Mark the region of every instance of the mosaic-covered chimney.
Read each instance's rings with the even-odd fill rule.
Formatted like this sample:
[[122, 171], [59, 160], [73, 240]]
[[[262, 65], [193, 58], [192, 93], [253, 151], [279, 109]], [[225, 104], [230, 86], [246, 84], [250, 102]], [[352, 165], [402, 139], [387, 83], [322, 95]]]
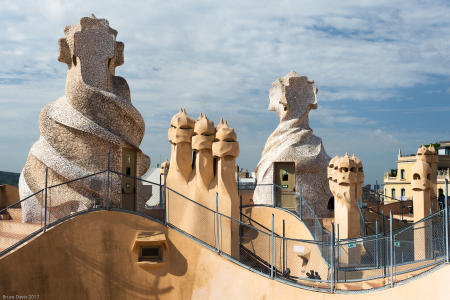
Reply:
[[[144, 119], [131, 102], [130, 90], [125, 79], [115, 75], [115, 68], [124, 63], [124, 43], [116, 41], [117, 31], [111, 28], [106, 19], [98, 19], [92, 15], [84, 17], [76, 24], [64, 28], [65, 37], [60, 39], [58, 60], [68, 65], [65, 91], [65, 95], [46, 105], [39, 115], [40, 138], [31, 148], [19, 182], [20, 195], [22, 199], [45, 187], [45, 170], [48, 166], [48, 184], [52, 185], [71, 180], [107, 169], [107, 154], [110, 150], [111, 169], [136, 177], [142, 176], [150, 166], [150, 159], [139, 148], [145, 129]], [[84, 210], [103, 200], [106, 193], [106, 177], [102, 174], [49, 189], [47, 204], [49, 208], [50, 219], [56, 219], [73, 212]], [[135, 180], [126, 180], [118, 176], [112, 176], [111, 193], [112, 205], [129, 209], [140, 209], [150, 192], [144, 190]], [[26, 222], [40, 221], [44, 198], [42, 193], [22, 203], [23, 219]]]
[[[299, 75], [294, 70], [274, 81], [269, 92], [269, 110], [276, 113], [280, 121], [277, 127], [268, 138], [255, 171], [256, 175], [257, 185], [253, 195], [253, 200], [255, 204], [277, 205], [289, 209], [300, 211], [300, 202], [295, 195], [301, 192], [303, 198], [320, 218], [329, 216], [328, 203], [332, 197], [327, 182], [327, 166], [330, 159], [323, 146], [321, 139], [314, 135], [309, 123], [309, 112], [318, 107], [317, 98], [318, 90], [315, 83], [307, 77]], [[303, 209], [302, 214], [307, 216], [311, 214], [307, 209]], [[271, 184], [279, 186], [274, 188]]]

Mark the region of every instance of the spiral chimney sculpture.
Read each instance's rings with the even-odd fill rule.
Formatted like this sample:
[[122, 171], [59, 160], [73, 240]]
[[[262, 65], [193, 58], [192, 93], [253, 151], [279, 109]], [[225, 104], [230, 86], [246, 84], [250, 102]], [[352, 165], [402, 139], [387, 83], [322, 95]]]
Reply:
[[[150, 164], [150, 159], [139, 148], [145, 129], [144, 121], [141, 115], [131, 103], [129, 87], [125, 79], [115, 75], [115, 68], [124, 63], [124, 43], [116, 41], [117, 30], [110, 28], [107, 19], [98, 19], [93, 15], [81, 19], [79, 23], [64, 28], [65, 38], [59, 39], [59, 51], [58, 60], [67, 64], [68, 68], [65, 90], [65, 95], [46, 105], [39, 115], [40, 138], [32, 147], [19, 181], [20, 198], [22, 199], [41, 189], [45, 183], [45, 170], [48, 166], [48, 180], [50, 185], [61, 183], [107, 169], [108, 151], [110, 151], [111, 169], [124, 173], [124, 158], [135, 165], [130, 174], [139, 177], [146, 172]], [[58, 218], [72, 212], [79, 211], [92, 207], [97, 200], [104, 198], [106, 189], [105, 175], [97, 175], [55, 188], [47, 205], [51, 216]], [[40, 220], [44, 198], [42, 193], [22, 203], [23, 222], [35, 222]], [[120, 186], [120, 176], [112, 176], [111, 199], [113, 206], [122, 206], [124, 188]], [[136, 193], [143, 188], [138, 184], [131, 188], [131, 193], [146, 198], [150, 193]], [[136, 206], [147, 199], [134, 199]]]

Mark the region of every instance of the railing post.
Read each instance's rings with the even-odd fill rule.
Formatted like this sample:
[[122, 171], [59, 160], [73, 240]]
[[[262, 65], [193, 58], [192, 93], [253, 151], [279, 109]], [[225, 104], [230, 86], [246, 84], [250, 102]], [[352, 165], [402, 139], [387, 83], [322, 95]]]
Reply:
[[276, 205], [276, 188], [275, 184], [272, 184], [272, 207], [275, 207]]
[[[167, 224], [168, 220], [168, 216], [169, 214], [168, 209], [168, 205], [166, 197], [167, 192], [166, 188], [167, 186], [166, 181], [167, 183], [167, 167], [165, 164], [164, 169], [164, 188], [162, 193], [161, 194], [162, 196], [160, 200], [163, 202], [164, 223], [165, 224]], [[160, 184], [160, 190], [162, 190], [162, 186]]]
[[110, 207], [110, 181], [111, 177], [110, 172], [110, 150], [108, 150], [107, 157], [107, 188], [106, 203], [106, 207], [109, 211]]
[[283, 239], [282, 243], [283, 241], [282, 249], [283, 253], [282, 258], [283, 258], [282, 269], [283, 275], [285, 272], [285, 267], [286, 269], [285, 260], [285, 251], [286, 253], [285, 248], [285, 220], [283, 219]]
[[47, 226], [47, 204], [48, 186], [48, 167], [46, 167], [45, 172], [45, 182], [44, 199], [44, 232], [46, 232]]
[[376, 267], [378, 270], [379, 264], [379, 247], [378, 240], [379, 242], [378, 231], [378, 218], [375, 219], [375, 224], [376, 228], [375, 226], [376, 240], [375, 239], [376, 247], [376, 256], [375, 254], [376, 258]]
[[449, 263], [449, 236], [448, 217], [448, 180], [446, 177], [445, 182], [445, 215], [444, 213], [445, 221], [445, 241], [446, 259], [446, 263]]
[[270, 261], [271, 267], [271, 277], [273, 280], [274, 276], [274, 214], [272, 214], [272, 220], [271, 237], [271, 242], [270, 257], [271, 263]]
[[365, 218], [364, 217], [362, 207], [362, 196], [359, 201], [357, 203], [358, 210], [360, 215], [360, 227], [361, 235], [363, 236], [367, 235], [366, 228]]
[[239, 196], [240, 201], [239, 212], [239, 220], [242, 221], [242, 195]]
[[237, 176], [236, 180], [237, 182], [238, 196], [240, 193], [240, 173], [239, 175], [240, 171], [240, 167], [238, 165], [236, 166], [237, 170]]
[[392, 211], [390, 211], [390, 271], [391, 279], [390, 286], [393, 287], [394, 281], [393, 283], [394, 276], [393, 272], [394, 268], [394, 264], [393, 241], [393, 232], [392, 215]]
[[[431, 259], [435, 258], [434, 257], [433, 242], [433, 217], [430, 217], [430, 253]], [[430, 208], [430, 216], [432, 215], [432, 208]]]
[[160, 201], [159, 205], [162, 207], [163, 211], [163, 221], [166, 226], [166, 212], [164, 207], [164, 203], [162, 199], [162, 175], [160, 172], [159, 177], [159, 191]]
[[376, 179], [376, 186], [375, 190], [376, 198], [377, 207], [377, 211], [379, 214], [380, 200], [380, 196], [378, 191], [379, 189], [378, 185], [378, 181]]
[[315, 240], [318, 239], [318, 235], [317, 224], [316, 219], [313, 219], [314, 223], [314, 229], [313, 236]]
[[[445, 258], [445, 253], [446, 249], [445, 244], [445, 215], [444, 208], [442, 208], [439, 215], [440, 215], [440, 222], [441, 226], [440, 231], [441, 229], [442, 243], [442, 251], [444, 252], [444, 256]], [[444, 261], [445, 263], [445, 259], [444, 257]]]
[[302, 220], [302, 206], [303, 202], [302, 193], [302, 186], [303, 185], [299, 184], [299, 192], [300, 202], [300, 206], [299, 210], [300, 220]]
[[219, 220], [218, 203], [218, 193], [216, 193], [216, 244], [217, 250], [220, 254], [220, 249], [219, 242], [220, 244], [219, 235]]
[[167, 218], [166, 221], [167, 224], [170, 224], [170, 189], [168, 194], [168, 191], [167, 193], [166, 184], [164, 187], [164, 199], [166, 207], [167, 216], [165, 217]]
[[334, 253], [335, 243], [334, 238], [334, 223], [331, 223], [330, 238], [330, 292], [333, 293], [334, 293], [334, 272], [335, 274], [334, 265], [334, 258], [335, 260]]
[[[45, 208], [41, 207], [40, 210], [40, 223], [42, 229], [43, 227], [43, 223], [44, 225], [43, 218], [43, 209]], [[44, 195], [44, 191], [42, 189], [40, 193], [41, 198], [41, 200]]]
[[339, 279], [340, 260], [340, 245], [339, 228], [339, 224], [337, 224], [336, 230], [337, 235], [336, 244], [337, 251], [336, 251], [337, 256], [335, 270], [336, 268], [336, 281], [340, 280]]
[[384, 277], [386, 277], [387, 273], [386, 267], [387, 261], [387, 253], [386, 234], [386, 229], [385, 218], [384, 209], [382, 212], [382, 227], [383, 239], [382, 252], [383, 256], [382, 257], [383, 265], [383, 269]]

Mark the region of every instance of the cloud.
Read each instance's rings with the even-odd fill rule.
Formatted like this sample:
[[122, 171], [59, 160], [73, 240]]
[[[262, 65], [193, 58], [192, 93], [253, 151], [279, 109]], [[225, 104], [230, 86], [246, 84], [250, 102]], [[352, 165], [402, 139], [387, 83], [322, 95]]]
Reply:
[[335, 89], [328, 90], [326, 86], [324, 91], [320, 91], [320, 96], [321, 101], [331, 101], [350, 100], [367, 101], [365, 100], [375, 101], [379, 101], [392, 99], [399, 96], [397, 92], [392, 89], [389, 90], [385, 89], [358, 89], [358, 87], [354, 88], [333, 90]]
[[319, 106], [318, 110], [312, 110], [310, 113], [310, 118], [312, 123], [318, 123], [318, 126], [322, 126], [324, 125], [331, 128], [335, 128], [341, 126], [351, 126], [349, 127], [360, 126], [375, 125], [379, 122], [376, 120], [372, 120], [366, 117], [362, 116], [355, 116], [355, 111], [334, 108], [332, 107], [323, 107]]
[[[9, 137], [12, 127], [17, 134], [15, 154], [0, 148], [0, 155], [15, 157], [1, 164], [4, 169], [19, 170], [24, 164], [30, 145], [38, 137], [37, 116], [42, 106], [63, 94], [67, 67], [57, 61], [57, 39], [63, 36], [63, 27], [93, 13], [99, 18], [107, 17], [112, 27], [118, 30], [118, 40], [125, 42], [125, 64], [116, 70], [119, 75], [125, 77], [130, 85], [132, 100], [146, 120], [147, 130], [142, 147], [155, 161], [168, 156], [167, 129], [171, 116], [182, 106], [195, 117], [201, 110], [217, 122], [222, 115], [236, 128], [241, 144], [240, 163], [244, 168], [254, 169], [265, 141], [279, 122], [274, 114], [267, 111], [268, 91], [273, 81], [293, 69], [314, 79], [319, 89], [319, 109], [311, 113], [311, 121], [318, 129], [327, 144], [357, 145], [355, 150], [367, 151], [367, 157], [379, 157], [376, 147], [358, 146], [369, 138], [385, 142], [386, 154], [402, 140], [401, 133], [393, 134], [391, 139], [387, 138], [395, 128], [386, 127], [378, 136], [375, 129], [386, 123], [381, 114], [375, 118], [340, 106], [351, 101], [383, 103], [407, 97], [402, 89], [433, 83], [437, 76], [447, 78], [450, 74], [450, 40], [443, 38], [450, 35], [450, 8], [445, 1], [399, 1], [394, 4], [390, 1], [295, 1], [266, 2], [256, 1], [241, 2], [225, 1], [213, 3], [202, 1], [102, 1], [88, 2], [84, 1], [6, 2], [0, 10], [0, 36], [2, 63], [0, 70], [0, 100], [3, 112], [0, 124], [1, 138]], [[350, 140], [355, 140], [354, 144], [345, 144]], [[344, 147], [332, 146], [339, 150]]]

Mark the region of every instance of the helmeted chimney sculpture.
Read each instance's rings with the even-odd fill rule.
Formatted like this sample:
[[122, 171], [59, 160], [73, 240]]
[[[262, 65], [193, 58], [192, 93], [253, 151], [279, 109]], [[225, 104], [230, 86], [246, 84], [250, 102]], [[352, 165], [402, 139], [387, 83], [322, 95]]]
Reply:
[[339, 225], [339, 234], [341, 239], [356, 238], [360, 236], [360, 216], [357, 204], [362, 195], [362, 186], [364, 182], [364, 173], [362, 163], [355, 155], [350, 157], [347, 152], [343, 157], [335, 156], [330, 162], [328, 170], [328, 174], [330, 189], [334, 196], [334, 214], [335, 226]]
[[[334, 225], [339, 228], [339, 239], [359, 238], [361, 233], [360, 230], [360, 215], [357, 204], [362, 195], [362, 188], [364, 181], [364, 173], [362, 163], [354, 154], [351, 158], [347, 153], [342, 157], [336, 156], [330, 162], [328, 169], [328, 176], [330, 189], [334, 196]], [[343, 263], [359, 263], [361, 255], [360, 245], [355, 245], [355, 247], [349, 247], [343, 251], [340, 260]]]
[[[327, 204], [331, 196], [327, 181], [327, 166], [330, 159], [323, 146], [321, 139], [314, 135], [309, 125], [309, 110], [317, 108], [317, 88], [313, 81], [292, 71], [273, 82], [269, 97], [270, 101], [268, 109], [275, 112], [280, 120], [279, 125], [267, 140], [259, 162], [256, 169], [257, 186], [252, 197], [255, 204], [275, 204], [271, 189], [268, 185], [274, 183], [275, 170], [274, 164], [280, 162], [289, 162], [295, 164], [296, 185], [295, 192], [302, 192], [303, 197], [315, 211], [317, 216], [328, 216]], [[304, 209], [302, 213], [308, 213]]]
[[[139, 148], [145, 129], [144, 121], [141, 115], [131, 103], [129, 87], [125, 79], [115, 75], [115, 68], [124, 63], [124, 43], [116, 41], [117, 31], [111, 28], [106, 19], [97, 19], [94, 15], [80, 19], [79, 23], [64, 28], [65, 38], [59, 39], [59, 51], [58, 60], [68, 65], [65, 91], [65, 95], [46, 105], [39, 115], [40, 138], [31, 148], [24, 168], [21, 173], [19, 185], [21, 198], [25, 198], [45, 186], [45, 170], [48, 166], [48, 184], [53, 185], [105, 170], [107, 166], [107, 154], [110, 150], [111, 162], [111, 169], [121, 171], [126, 152], [130, 162], [136, 161], [135, 174], [138, 178], [149, 168], [150, 160]], [[48, 213], [56, 219], [67, 214], [92, 207], [96, 201], [104, 198], [106, 189], [105, 176], [98, 175], [49, 189]], [[39, 194], [22, 203], [24, 221], [36, 221], [40, 220], [44, 196]], [[113, 206], [120, 206], [121, 194], [120, 179], [114, 175], [110, 198]], [[134, 193], [142, 188], [138, 183], [134, 188], [130, 185], [130, 191]], [[144, 199], [150, 195], [138, 192]], [[138, 205], [142, 199], [136, 199]]]
[[[411, 169], [412, 175], [411, 185], [413, 198], [413, 219], [415, 223], [430, 215], [433, 205], [436, 200], [433, 196], [434, 195], [433, 190], [436, 186], [436, 179], [437, 157], [434, 147], [431, 144], [428, 148], [423, 145], [417, 150], [416, 161]], [[432, 233], [428, 231], [433, 227], [426, 223], [419, 223], [414, 226], [414, 255], [416, 260], [428, 259], [430, 252], [427, 241]], [[430, 220], [424, 222], [432, 222]]]
[[[227, 217], [220, 216], [221, 231], [220, 236], [221, 242], [220, 246], [222, 251], [234, 257], [239, 256], [239, 223], [230, 221], [229, 217], [239, 220], [239, 199], [235, 175], [236, 165], [236, 159], [239, 154], [239, 145], [234, 129], [229, 127], [227, 122], [222, 120], [216, 128], [211, 120], [201, 113], [196, 121], [188, 115], [185, 109], [181, 109], [178, 113], [173, 116], [168, 134], [171, 145], [171, 156], [170, 163], [165, 163], [166, 193], [167, 221], [188, 233], [199, 238], [216, 247], [216, 231], [204, 228], [214, 228], [216, 221], [214, 212], [217, 211]], [[195, 204], [187, 198], [199, 203]]]
[[434, 210], [438, 209], [437, 196], [437, 173], [438, 157], [435, 149], [433, 145], [425, 146], [423, 145], [417, 149], [416, 161], [424, 161], [430, 166], [431, 170], [429, 178], [431, 186], [430, 187], [430, 204], [432, 209]]

